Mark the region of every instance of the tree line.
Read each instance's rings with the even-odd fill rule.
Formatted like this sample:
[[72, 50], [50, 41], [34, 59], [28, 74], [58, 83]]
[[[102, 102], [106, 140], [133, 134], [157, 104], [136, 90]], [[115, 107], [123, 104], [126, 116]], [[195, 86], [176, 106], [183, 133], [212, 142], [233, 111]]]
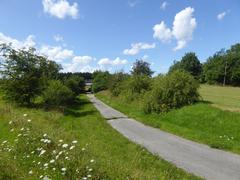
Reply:
[[199, 80], [200, 83], [217, 84], [226, 85], [236, 86], [240, 86], [240, 45], [239, 43], [230, 47], [230, 49], [225, 50], [223, 49], [217, 52], [212, 56], [209, 57], [205, 63], [201, 63], [195, 53], [191, 52], [190, 53], [186, 53], [184, 57], [179, 61], [174, 61], [174, 63], [170, 68], [170, 72], [177, 70], [183, 70], [188, 72], [195, 77], [195, 79]]

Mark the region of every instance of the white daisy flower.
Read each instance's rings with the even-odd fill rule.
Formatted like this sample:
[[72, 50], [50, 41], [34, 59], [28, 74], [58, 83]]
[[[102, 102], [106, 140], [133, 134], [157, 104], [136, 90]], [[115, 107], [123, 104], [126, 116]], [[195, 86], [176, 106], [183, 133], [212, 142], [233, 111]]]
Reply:
[[67, 148], [68, 146], [68, 144], [63, 144], [62, 146], [63, 148]]
[[75, 144], [79, 141], [75, 140], [71, 142], [73, 143], [74, 144]]
[[65, 168], [63, 168], [60, 170], [65, 172], [67, 169]]
[[75, 148], [75, 146], [71, 146], [69, 149], [71, 150]]
[[42, 151], [40, 152], [39, 156], [43, 155], [46, 151], [47, 150], [42, 149], [44, 150], [40, 150]]

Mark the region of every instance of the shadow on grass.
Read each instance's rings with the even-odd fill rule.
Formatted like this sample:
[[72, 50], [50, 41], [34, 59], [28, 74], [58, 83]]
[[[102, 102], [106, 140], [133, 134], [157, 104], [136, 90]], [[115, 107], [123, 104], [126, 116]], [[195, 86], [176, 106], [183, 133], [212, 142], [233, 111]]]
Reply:
[[86, 110], [84, 111], [82, 110], [87, 108], [83, 108], [87, 105], [92, 103], [86, 100], [87, 99], [76, 98], [74, 102], [72, 104], [65, 108], [64, 113], [65, 116], [80, 117], [90, 115], [92, 115], [97, 112], [93, 110]]
[[210, 101], [202, 100], [201, 100], [196, 103], [209, 104], [214, 104]]
[[68, 108], [64, 110], [64, 116], [65, 116], [80, 117], [90, 115], [92, 115], [96, 113], [96, 111], [88, 110], [90, 111], [84, 111], [80, 112], [73, 109]]

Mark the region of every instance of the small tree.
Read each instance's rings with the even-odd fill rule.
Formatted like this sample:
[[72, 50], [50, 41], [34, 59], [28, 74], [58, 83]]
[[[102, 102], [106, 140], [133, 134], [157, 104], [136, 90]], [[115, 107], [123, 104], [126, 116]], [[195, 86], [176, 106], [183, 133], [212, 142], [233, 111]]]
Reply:
[[154, 72], [150, 69], [150, 65], [149, 63], [142, 60], [136, 60], [136, 61], [133, 65], [132, 71], [131, 72], [134, 76], [139, 75], [145, 75], [149, 77], [151, 77]]
[[188, 52], [190, 53], [187, 53], [182, 57], [181, 61], [174, 61], [174, 65], [171, 66], [169, 72], [172, 72], [176, 70], [183, 70], [190, 73], [193, 76], [198, 80], [202, 72], [202, 66], [198, 58], [195, 53], [191, 52]]
[[60, 81], [58, 80], [51, 80], [49, 81], [48, 82], [48, 87], [44, 90], [42, 94], [43, 102], [46, 107], [54, 107], [65, 106], [73, 102], [74, 98], [74, 93], [66, 86]]
[[93, 73], [93, 78], [94, 76], [92, 88], [93, 92], [98, 92], [102, 90], [106, 90], [109, 86], [110, 77], [111, 77], [110, 73], [108, 71], [104, 72], [100, 71], [97, 71]]
[[76, 95], [78, 95], [83, 92], [84, 92], [85, 82], [83, 77], [79, 76], [72, 76], [70, 77], [66, 80], [65, 80], [64, 84]]
[[4, 82], [3, 86], [2, 86], [7, 98], [16, 102], [23, 105], [30, 105], [33, 101], [36, 96], [39, 95], [44, 88], [48, 79], [55, 78], [57, 77], [57, 74], [61, 68], [61, 67], [54, 62], [48, 60], [44, 57], [36, 55], [34, 49], [23, 50], [16, 50], [9, 46], [5, 45], [0, 45], [0, 51], [2, 55], [0, 67], [0, 72]]

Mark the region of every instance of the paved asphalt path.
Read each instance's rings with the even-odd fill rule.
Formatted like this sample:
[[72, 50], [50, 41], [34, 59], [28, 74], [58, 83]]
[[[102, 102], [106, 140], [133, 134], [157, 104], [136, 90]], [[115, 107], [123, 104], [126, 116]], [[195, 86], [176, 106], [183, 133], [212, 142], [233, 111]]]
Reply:
[[144, 147], [154, 154], [159, 156], [164, 159], [176, 165], [176, 166], [196, 175], [211, 180], [240, 180], [240, 156], [235, 154], [215, 149], [210, 148], [209, 146], [190, 141], [155, 128], [150, 127], [143, 124], [133, 119], [128, 118], [123, 114], [119, 112], [108, 106], [99, 100], [93, 95], [88, 95], [89, 98], [94, 105], [107, 120], [109, 124], [123, 135], [132, 141], [143, 146]]

